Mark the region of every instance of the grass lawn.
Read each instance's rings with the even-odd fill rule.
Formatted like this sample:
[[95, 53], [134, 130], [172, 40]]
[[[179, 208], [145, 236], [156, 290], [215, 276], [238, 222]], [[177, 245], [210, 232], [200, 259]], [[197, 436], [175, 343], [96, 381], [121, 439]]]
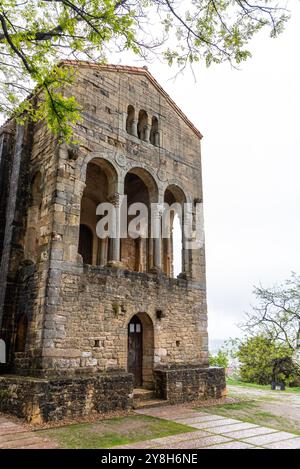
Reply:
[[[227, 384], [230, 385], [245, 387], [249, 387], [268, 391], [271, 389], [269, 385], [259, 385], [257, 384], [244, 382], [239, 380], [235, 380], [231, 378], [227, 378]], [[285, 390], [280, 392], [293, 393], [300, 393], [300, 387], [288, 387]]]
[[45, 436], [50, 438], [57, 442], [61, 448], [78, 449], [90, 449], [109, 448], [115, 446], [156, 438], [182, 433], [196, 431], [197, 429], [173, 422], [143, 415], [125, 417], [99, 421], [94, 423], [74, 424], [58, 428], [36, 431], [41, 436]]

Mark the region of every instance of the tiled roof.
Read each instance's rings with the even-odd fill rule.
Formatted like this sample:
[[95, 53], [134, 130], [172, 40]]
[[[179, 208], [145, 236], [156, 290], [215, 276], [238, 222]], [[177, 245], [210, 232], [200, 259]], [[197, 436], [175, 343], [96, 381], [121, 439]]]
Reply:
[[81, 61], [64, 60], [59, 64], [62, 66], [66, 65], [67, 66], [94, 68], [99, 70], [110, 71], [120, 73], [129, 73], [137, 75], [142, 75], [148, 78], [148, 79], [159, 92], [164, 96], [167, 101], [173, 108], [177, 113], [193, 131], [201, 140], [202, 136], [200, 132], [192, 123], [172, 99], [164, 90], [148, 70], [146, 67], [138, 67], [121, 65], [103, 64], [99, 64], [91, 62]]

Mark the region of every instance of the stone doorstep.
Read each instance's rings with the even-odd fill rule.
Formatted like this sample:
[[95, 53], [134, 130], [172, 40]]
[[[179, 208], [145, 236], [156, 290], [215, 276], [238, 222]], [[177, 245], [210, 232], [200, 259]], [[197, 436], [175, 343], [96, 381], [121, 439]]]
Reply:
[[138, 400], [134, 400], [133, 408], [136, 409], [151, 408], [156, 407], [160, 407], [163, 405], [168, 405], [168, 401], [167, 400], [157, 399], [141, 399], [143, 400], [136, 399]]
[[153, 390], [150, 390], [142, 388], [135, 388], [133, 392], [133, 399], [136, 400], [140, 401], [145, 400], [150, 400], [154, 398], [155, 398]]

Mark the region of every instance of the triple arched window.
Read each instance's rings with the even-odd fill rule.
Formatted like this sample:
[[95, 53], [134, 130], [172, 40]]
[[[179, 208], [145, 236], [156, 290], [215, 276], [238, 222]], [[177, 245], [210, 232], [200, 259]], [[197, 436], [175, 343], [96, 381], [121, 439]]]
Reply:
[[159, 122], [156, 116], [150, 118], [145, 110], [141, 109], [137, 115], [136, 111], [132, 105], [129, 105], [127, 109], [126, 124], [126, 130], [128, 134], [132, 135], [141, 140], [152, 144], [156, 146], [160, 146]]

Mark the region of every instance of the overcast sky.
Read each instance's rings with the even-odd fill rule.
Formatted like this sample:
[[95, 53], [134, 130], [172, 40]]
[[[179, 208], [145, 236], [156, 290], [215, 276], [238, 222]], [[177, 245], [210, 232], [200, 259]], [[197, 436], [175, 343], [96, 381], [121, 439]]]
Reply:
[[300, 129], [300, 2], [294, 0], [290, 2], [293, 15], [285, 32], [277, 39], [270, 39], [265, 31], [251, 43], [252, 58], [242, 65], [239, 71], [231, 69], [229, 65], [219, 65], [207, 70], [204, 66], [195, 67], [197, 83], [189, 71], [172, 81], [175, 71], [157, 62], [148, 66], [150, 71], [204, 135], [202, 142], [207, 268], [208, 306], [210, 340], [240, 336], [240, 331], [235, 325], [243, 319], [244, 312], [250, 310], [255, 300], [252, 294], [253, 285], [261, 283], [268, 287], [289, 277], [291, 270], [300, 273]]

